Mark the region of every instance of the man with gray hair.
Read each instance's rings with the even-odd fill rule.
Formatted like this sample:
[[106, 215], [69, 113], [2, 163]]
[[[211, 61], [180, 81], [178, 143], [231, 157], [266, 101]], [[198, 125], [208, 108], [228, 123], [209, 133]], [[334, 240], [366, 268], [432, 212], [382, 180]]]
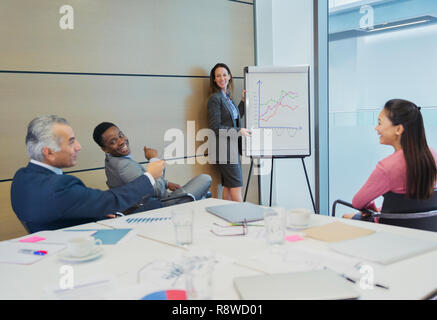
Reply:
[[41, 230], [52, 230], [109, 218], [115, 217], [117, 212], [124, 210], [140, 202], [144, 201], [142, 209], [147, 210], [163, 207], [159, 200], [145, 200], [154, 194], [153, 184], [157, 178], [161, 176], [165, 165], [164, 161], [157, 161], [148, 167], [144, 175], [121, 187], [105, 191], [88, 188], [76, 177], [63, 174], [62, 168], [68, 168], [76, 165], [78, 152], [82, 150], [72, 128], [65, 119], [54, 115], [37, 117], [30, 122], [26, 137], [26, 146], [30, 159], [28, 166], [20, 169], [15, 174], [11, 187], [11, 200], [13, 209], [17, 216], [29, 232], [33, 233]]

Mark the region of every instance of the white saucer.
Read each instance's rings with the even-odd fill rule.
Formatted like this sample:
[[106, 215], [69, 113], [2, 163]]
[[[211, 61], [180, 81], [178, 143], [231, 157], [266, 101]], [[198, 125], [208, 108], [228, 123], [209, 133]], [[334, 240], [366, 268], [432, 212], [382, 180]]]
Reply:
[[70, 254], [66, 252], [67, 253], [60, 254], [60, 259], [69, 262], [83, 262], [93, 260], [99, 258], [103, 253], [103, 247], [99, 246], [98, 246], [88, 255], [79, 257], [75, 256], [71, 256]]

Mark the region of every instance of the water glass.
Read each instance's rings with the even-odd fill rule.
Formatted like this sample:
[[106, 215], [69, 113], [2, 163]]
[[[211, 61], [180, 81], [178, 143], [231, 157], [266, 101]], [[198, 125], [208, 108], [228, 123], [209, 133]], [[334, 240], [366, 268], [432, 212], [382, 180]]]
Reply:
[[281, 208], [272, 208], [265, 211], [264, 216], [264, 222], [265, 226], [266, 238], [268, 243], [274, 245], [282, 245], [285, 241], [285, 231], [286, 227], [285, 214], [285, 210]]
[[175, 232], [175, 239], [177, 244], [185, 246], [192, 243], [193, 233], [193, 210], [184, 208], [176, 208], [172, 210], [171, 214]]
[[213, 252], [208, 250], [202, 251], [187, 252], [184, 257], [184, 271], [187, 299], [192, 300], [205, 300], [212, 299], [213, 287], [213, 275], [215, 260], [215, 256]]

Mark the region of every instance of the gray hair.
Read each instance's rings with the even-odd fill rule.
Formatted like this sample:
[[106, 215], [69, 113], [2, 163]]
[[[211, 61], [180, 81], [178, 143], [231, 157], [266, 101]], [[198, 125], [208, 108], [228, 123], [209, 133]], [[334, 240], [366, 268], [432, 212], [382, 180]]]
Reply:
[[42, 162], [44, 158], [42, 151], [45, 146], [51, 149], [56, 152], [60, 150], [59, 140], [54, 136], [52, 128], [55, 123], [69, 125], [65, 119], [55, 115], [45, 115], [34, 118], [29, 124], [25, 141], [28, 155], [32, 159]]

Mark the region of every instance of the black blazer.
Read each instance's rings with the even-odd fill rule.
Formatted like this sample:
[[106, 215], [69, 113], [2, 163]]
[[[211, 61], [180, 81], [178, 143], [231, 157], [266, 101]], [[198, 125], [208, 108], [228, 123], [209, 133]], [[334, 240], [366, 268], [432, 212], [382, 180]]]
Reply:
[[[231, 142], [231, 138], [236, 136], [231, 134], [230, 130], [234, 128], [237, 133], [241, 130], [241, 119], [245, 113], [243, 100], [239, 103], [237, 108], [238, 114], [238, 119], [233, 119], [231, 108], [228, 105], [226, 100], [221, 91], [216, 93], [215, 93], [209, 98], [207, 107], [208, 109], [208, 116], [209, 128], [214, 131], [216, 138], [216, 157], [210, 155], [210, 159], [217, 162], [221, 159], [220, 163], [225, 159], [228, 164], [231, 160], [231, 155], [236, 155], [241, 154], [241, 136], [238, 135], [238, 144], [236, 140]], [[226, 144], [221, 147], [219, 142], [220, 137], [226, 137]], [[237, 149], [233, 146], [238, 146], [238, 149]]]

